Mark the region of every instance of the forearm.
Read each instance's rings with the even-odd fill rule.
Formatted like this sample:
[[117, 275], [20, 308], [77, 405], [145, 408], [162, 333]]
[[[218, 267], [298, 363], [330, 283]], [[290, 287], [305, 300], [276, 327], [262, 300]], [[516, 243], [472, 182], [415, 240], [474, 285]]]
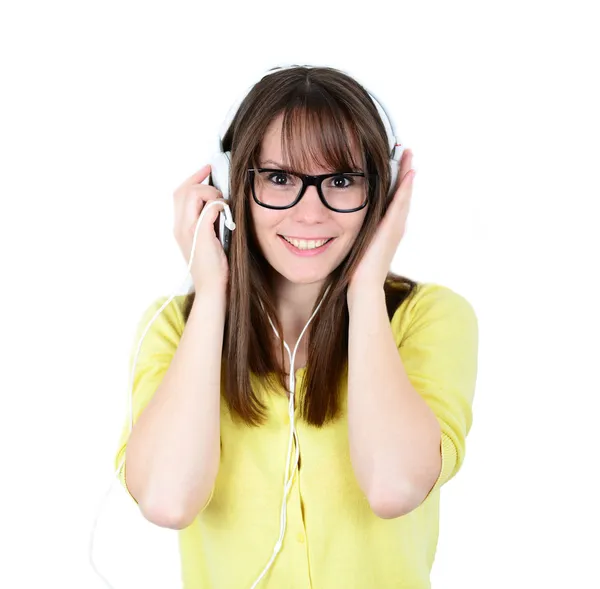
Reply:
[[197, 292], [188, 320], [176, 351], [160, 385], [135, 424], [126, 449], [126, 475], [128, 489], [137, 500], [146, 518], [160, 526], [178, 528], [188, 525], [208, 500], [217, 474], [220, 458], [220, 387], [221, 359], [225, 314], [225, 294]]
[[349, 323], [348, 425], [351, 461], [359, 484], [369, 501], [374, 512], [381, 517], [397, 517], [410, 511], [419, 504], [435, 483], [441, 467], [440, 443], [441, 437], [440, 426], [435, 416], [424, 400], [414, 388], [407, 376], [396, 344], [387, 313], [383, 288], [365, 288], [360, 291], [348, 291]]

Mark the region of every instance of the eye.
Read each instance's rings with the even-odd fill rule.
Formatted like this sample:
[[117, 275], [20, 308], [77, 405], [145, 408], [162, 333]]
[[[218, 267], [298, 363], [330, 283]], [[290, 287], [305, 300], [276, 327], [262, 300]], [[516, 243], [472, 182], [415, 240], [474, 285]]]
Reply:
[[[283, 186], [287, 185], [287, 181], [290, 179], [290, 175], [283, 172], [273, 172], [268, 175], [268, 180], [274, 184], [278, 185]], [[277, 178], [279, 178], [279, 180], [272, 181]]]
[[331, 186], [334, 188], [345, 189], [351, 187], [355, 182], [354, 178], [350, 176], [344, 175], [338, 175], [331, 178], [330, 179]]

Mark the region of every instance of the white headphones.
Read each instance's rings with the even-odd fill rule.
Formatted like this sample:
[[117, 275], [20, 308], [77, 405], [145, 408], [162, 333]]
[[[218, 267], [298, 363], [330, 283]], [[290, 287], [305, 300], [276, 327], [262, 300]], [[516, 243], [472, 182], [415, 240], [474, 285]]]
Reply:
[[[222, 194], [225, 201], [229, 200], [231, 189], [230, 177], [231, 159], [231, 152], [223, 150], [223, 139], [241, 104], [256, 83], [254, 83], [241, 94], [229, 110], [218, 134], [218, 145], [210, 160], [212, 181], [214, 185]], [[386, 132], [388, 143], [389, 168], [391, 178], [389, 194], [394, 191], [400, 163], [404, 148], [395, 133], [391, 118], [386, 112], [379, 101], [368, 90], [367, 92], [374, 104], [383, 123]], [[218, 216], [219, 234], [223, 246], [227, 252], [229, 245], [230, 234], [224, 228], [233, 230], [235, 226], [229, 205], [225, 202], [222, 206], [223, 212]], [[271, 68], [263, 77], [277, 72], [295, 68], [296, 64]], [[189, 276], [184, 285], [184, 293], [189, 294], [195, 291], [193, 282]], [[310, 69], [315, 66], [301, 66]]]
[[[299, 441], [295, 426], [295, 377], [294, 362], [299, 343], [310, 323], [318, 311], [329, 290], [328, 286], [321, 300], [302, 331], [292, 353], [284, 340], [283, 344], [290, 358], [289, 391], [289, 401], [288, 408], [290, 423], [290, 430], [285, 469], [285, 476], [280, 517], [280, 534], [269, 560], [259, 576], [249, 589], [255, 589], [275, 560], [282, 547], [286, 527], [287, 505], [287, 497], [292, 487], [299, 460]], [[251, 88], [231, 108], [219, 134], [219, 149], [211, 159], [211, 172], [214, 186], [221, 191], [225, 200], [229, 199], [230, 189], [230, 170], [231, 152], [223, 152], [223, 137], [230, 125], [241, 103]], [[390, 191], [394, 190], [398, 172], [399, 163], [404, 149], [394, 133], [390, 119], [376, 99], [369, 93], [377, 109], [385, 127], [388, 139], [391, 180]], [[192, 264], [196, 248], [197, 233], [204, 215], [210, 206], [221, 206], [224, 214], [219, 215], [221, 236], [226, 225], [231, 231], [235, 229], [229, 205], [222, 201], [213, 201], [205, 205], [197, 221], [185, 279], [183, 285], [187, 285], [187, 292], [193, 291], [193, 283], [190, 279]], [[138, 343], [131, 372], [128, 403], [129, 436], [133, 428], [133, 413], [132, 400], [134, 379], [138, 358], [142, 343], [152, 324], [155, 320], [177, 295], [179, 288], [163, 303], [146, 326]], [[96, 573], [110, 589], [114, 589], [96, 567], [93, 558], [93, 545], [96, 525], [102, 509], [102, 505], [94, 523], [90, 540], [89, 551], [90, 564]], [[119, 480], [119, 474], [125, 462], [124, 456], [115, 473], [116, 477], [112, 482], [106, 495], [107, 498], [114, 483]], [[277, 337], [281, 339], [270, 317], [267, 317]], [[295, 445], [294, 463], [291, 463], [292, 450]], [[289, 69], [297, 66], [278, 67], [277, 70]]]

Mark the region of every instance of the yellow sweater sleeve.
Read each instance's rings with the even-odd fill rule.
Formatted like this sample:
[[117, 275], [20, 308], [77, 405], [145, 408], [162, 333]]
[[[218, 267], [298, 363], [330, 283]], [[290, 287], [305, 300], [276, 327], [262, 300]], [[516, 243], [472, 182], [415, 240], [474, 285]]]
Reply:
[[[132, 394], [132, 410], [134, 423], [148, 404], [163, 378], [177, 349], [184, 327], [184, 320], [180, 305], [180, 297], [175, 297], [156, 318], [148, 330], [141, 345], [136, 366], [132, 392], [129, 390], [133, 365], [139, 342], [149, 322], [168, 297], [162, 297], [152, 303], [142, 314], [136, 328], [129, 357], [129, 375], [127, 383], [127, 394]], [[125, 475], [125, 452], [130, 433], [130, 423], [127, 415], [120, 437], [114, 463], [115, 472], [119, 468], [119, 478], [123, 486], [130, 496], [137, 502], [127, 487]]]
[[463, 297], [446, 286], [430, 283], [419, 284], [417, 292], [409, 298], [405, 309], [399, 308], [392, 319], [392, 327], [404, 366], [411, 383], [422, 396], [437, 418], [441, 427], [441, 446], [442, 466], [438, 478], [426, 497], [437, 490], [457, 473], [463, 462], [465, 454], [465, 439], [472, 425], [472, 409], [477, 373], [478, 351], [478, 321], [472, 305]]

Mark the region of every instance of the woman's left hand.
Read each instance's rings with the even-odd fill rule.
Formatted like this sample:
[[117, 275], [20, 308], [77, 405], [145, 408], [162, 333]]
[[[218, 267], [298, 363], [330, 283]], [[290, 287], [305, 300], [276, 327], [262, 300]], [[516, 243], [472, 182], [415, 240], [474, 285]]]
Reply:
[[377, 231], [357, 267], [350, 281], [349, 289], [364, 288], [382, 288], [395, 253], [405, 232], [405, 227], [411, 199], [413, 184], [413, 180], [416, 170], [411, 169], [413, 153], [407, 149], [402, 156], [396, 185], [399, 185], [387, 210], [377, 229]]

